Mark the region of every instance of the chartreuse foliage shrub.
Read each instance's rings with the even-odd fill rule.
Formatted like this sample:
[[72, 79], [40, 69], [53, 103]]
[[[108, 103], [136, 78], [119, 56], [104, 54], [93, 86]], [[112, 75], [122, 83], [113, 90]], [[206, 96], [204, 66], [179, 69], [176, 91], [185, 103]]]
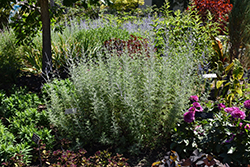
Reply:
[[109, 5], [110, 7], [119, 11], [124, 10], [129, 10], [134, 9], [138, 7], [140, 6], [138, 5], [142, 5], [144, 4], [144, 0], [111, 0], [110, 2], [111, 4]]
[[0, 150], [1, 156], [0, 163], [6, 162], [17, 154], [21, 156], [15, 158], [23, 158], [22, 161], [27, 164], [31, 161], [32, 155], [31, 151], [36, 145], [32, 140], [33, 133], [36, 133], [47, 145], [50, 150], [53, 146], [54, 138], [49, 129], [49, 122], [47, 114], [45, 111], [38, 111], [38, 105], [42, 105], [42, 102], [36, 94], [29, 93], [24, 89], [15, 89], [11, 90], [14, 91], [9, 97], [3, 92], [0, 93], [0, 116], [1, 120], [0, 125], [0, 142]]
[[55, 79], [45, 85], [43, 90], [46, 94], [48, 113], [51, 123], [55, 125], [59, 130], [64, 138], [67, 138], [82, 146], [89, 145], [93, 147], [94, 143], [114, 146], [119, 151], [131, 151], [131, 153], [138, 153], [138, 150], [147, 146], [152, 148], [159, 144], [160, 140], [168, 137], [169, 131], [175, 124], [182, 114], [182, 109], [185, 108], [186, 103], [185, 99], [195, 92], [196, 84], [200, 83], [197, 70], [197, 65], [201, 61], [201, 57], [195, 55], [193, 41], [185, 42], [174, 50], [164, 48], [167, 56], [158, 58], [149, 40], [149, 45], [148, 52], [135, 52], [129, 56], [129, 52], [126, 47], [121, 51], [115, 50], [110, 54], [105, 54], [106, 59], [102, 59], [102, 52], [98, 53], [98, 62], [86, 61], [83, 54], [83, 59], [76, 63], [72, 63], [69, 68], [70, 78], [65, 80]]
[[[221, 103], [223, 99], [219, 101], [213, 102], [214, 101], [201, 102], [201, 108], [203, 108], [203, 112], [213, 114], [213, 117], [202, 119], [196, 116], [197, 110], [194, 112], [189, 109], [189, 111], [184, 116], [184, 120], [180, 121], [174, 129], [171, 141], [172, 141], [171, 148], [172, 149], [176, 150], [181, 157], [187, 157], [193, 150], [198, 149], [203, 152], [208, 153], [212, 153], [216, 159], [220, 159], [222, 163], [227, 163], [234, 166], [247, 166], [250, 162], [250, 148], [249, 144], [250, 130], [249, 122], [250, 106], [250, 99], [239, 99], [239, 101], [233, 107], [229, 107]], [[194, 113], [192, 114], [190, 112]]]
[[[211, 35], [215, 37], [218, 33], [217, 23], [208, 22], [205, 26], [202, 23], [202, 18], [198, 14], [197, 10], [188, 10], [182, 13], [178, 9], [173, 15], [169, 9], [169, 5], [170, 4], [166, 3], [162, 10], [163, 17], [155, 19], [151, 25], [153, 28], [154, 36], [154, 42], [158, 53], [162, 55], [166, 55], [163, 50], [166, 48], [173, 51], [173, 52], [179, 49], [183, 48], [178, 46], [185, 46], [191, 47], [192, 51], [191, 51], [198, 60], [203, 54], [204, 64], [209, 62], [206, 61], [213, 54], [211, 46], [212, 42], [210, 39]], [[213, 17], [211, 15], [207, 15], [208, 19], [210, 19]]]

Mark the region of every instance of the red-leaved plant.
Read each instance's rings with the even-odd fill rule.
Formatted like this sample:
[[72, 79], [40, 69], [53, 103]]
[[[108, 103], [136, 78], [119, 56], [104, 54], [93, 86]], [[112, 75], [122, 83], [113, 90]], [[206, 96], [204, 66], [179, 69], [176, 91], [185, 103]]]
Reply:
[[119, 57], [123, 52], [128, 52], [128, 55], [132, 58], [136, 58], [133, 56], [140, 56], [144, 54], [146, 54], [147, 57], [149, 57], [149, 47], [148, 40], [144, 38], [135, 36], [136, 35], [130, 35], [130, 39], [128, 40], [127, 41], [115, 38], [105, 41], [104, 44], [105, 48], [111, 53], [114, 53], [112, 52], [116, 51]]
[[208, 11], [212, 14], [213, 18], [213, 20], [211, 21], [219, 23], [219, 27], [221, 28], [220, 33], [221, 35], [225, 34], [223, 33], [228, 31], [226, 29], [229, 19], [228, 14], [229, 14], [233, 7], [233, 6], [234, 5], [230, 4], [230, 0], [193, 0], [192, 6], [194, 6], [194, 9], [197, 9], [199, 15], [201, 16], [202, 20], [204, 23], [208, 21], [207, 19]]

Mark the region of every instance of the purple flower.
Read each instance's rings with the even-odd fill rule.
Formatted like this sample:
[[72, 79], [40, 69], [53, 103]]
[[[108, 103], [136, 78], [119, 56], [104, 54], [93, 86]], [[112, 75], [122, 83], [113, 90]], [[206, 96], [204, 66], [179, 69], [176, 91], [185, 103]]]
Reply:
[[250, 100], [246, 100], [244, 103], [244, 107], [248, 109], [250, 109]]
[[219, 103], [218, 106], [218, 107], [220, 111], [223, 107], [225, 109], [226, 106], [222, 103]]
[[227, 113], [231, 113], [235, 110], [239, 110], [239, 108], [237, 107], [228, 107], [224, 109]]
[[233, 118], [236, 118], [245, 119], [245, 116], [246, 118], [245, 112], [242, 111], [238, 109], [239, 110], [233, 110], [231, 114]]
[[194, 102], [193, 105], [194, 108], [195, 106], [196, 110], [196, 111], [201, 112], [203, 111], [203, 109], [199, 103], [198, 102]]
[[198, 96], [194, 95], [190, 96], [189, 100], [192, 102], [198, 102], [199, 100]]
[[184, 121], [189, 123], [194, 121], [195, 117], [195, 111], [189, 111], [185, 113], [184, 114]]

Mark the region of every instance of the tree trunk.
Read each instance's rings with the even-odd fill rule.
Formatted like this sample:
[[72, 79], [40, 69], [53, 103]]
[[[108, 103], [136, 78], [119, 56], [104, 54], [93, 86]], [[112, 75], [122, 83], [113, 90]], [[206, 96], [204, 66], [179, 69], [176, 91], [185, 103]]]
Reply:
[[43, 44], [42, 55], [43, 53], [42, 62], [42, 70], [43, 74], [47, 74], [51, 72], [52, 70], [52, 61], [51, 44], [51, 36], [50, 25], [49, 8], [48, 0], [40, 0], [41, 10], [42, 28], [42, 36]]

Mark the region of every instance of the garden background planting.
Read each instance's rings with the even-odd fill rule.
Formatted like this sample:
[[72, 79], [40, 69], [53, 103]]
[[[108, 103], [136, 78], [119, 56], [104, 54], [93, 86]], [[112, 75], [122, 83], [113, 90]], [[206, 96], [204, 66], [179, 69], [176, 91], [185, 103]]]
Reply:
[[[216, 159], [222, 163], [232, 166], [245, 166], [250, 164], [249, 159], [249, 120], [250, 98], [248, 53], [249, 37], [247, 26], [241, 26], [236, 29], [239, 20], [243, 23], [248, 21], [250, 3], [246, 1], [243, 7], [238, 0], [233, 2], [220, 0], [219, 2], [194, 0], [184, 12], [169, 10], [169, 2], [161, 8], [151, 8], [141, 9], [135, 8], [142, 3], [133, 1], [124, 5], [120, 2], [106, 1], [102, 3], [88, 3], [77, 1], [74, 6], [66, 7], [59, 0], [54, 2], [59, 9], [51, 8], [51, 39], [52, 56], [51, 73], [42, 73], [42, 54], [43, 50], [42, 31], [38, 27], [36, 32], [29, 34], [25, 37], [17, 31], [18, 24], [14, 25], [13, 19], [21, 18], [20, 23], [25, 22], [26, 16], [16, 14], [10, 23], [1, 30], [0, 39], [0, 89], [0, 163], [4, 166], [29, 166], [42, 164], [44, 166], [158, 166], [165, 162], [156, 159], [163, 159], [165, 155], [177, 153], [181, 159], [186, 159], [191, 156], [194, 150], [198, 150], [204, 155], [202, 161], [205, 165], [208, 155], [212, 155], [211, 161]], [[32, 139], [33, 134], [38, 135], [41, 139], [37, 145]], [[236, 19], [237, 12], [245, 10], [245, 14], [241, 19]], [[203, 74], [215, 74], [216, 78], [206, 78]], [[184, 162], [174, 159], [175, 163], [184, 166]], [[234, 42], [238, 40], [239, 46]]]

